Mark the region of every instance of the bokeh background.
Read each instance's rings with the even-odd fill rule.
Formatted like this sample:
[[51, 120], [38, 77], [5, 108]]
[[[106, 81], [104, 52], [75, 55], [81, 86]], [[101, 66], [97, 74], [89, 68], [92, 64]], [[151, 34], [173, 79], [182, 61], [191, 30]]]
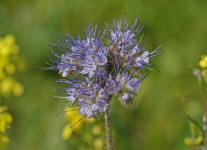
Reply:
[[[193, 117], [199, 122], [201, 122], [202, 112], [197, 80], [192, 73], [192, 69], [198, 66], [198, 62], [202, 54], [207, 53], [207, 1], [203, 0], [176, 0], [172, 1], [168, 0], [102, 0], [104, 1], [93, 0], [0, 0], [0, 37], [3, 37], [7, 34], [13, 34], [16, 38], [16, 44], [20, 47], [21, 55], [24, 59], [26, 64], [26, 68], [24, 72], [17, 73], [15, 77], [24, 87], [24, 91], [23, 95], [18, 97], [12, 96], [8, 98], [0, 97], [0, 105], [7, 105], [13, 117], [13, 122], [7, 134], [10, 139], [10, 143], [4, 150], [86, 150], [94, 150], [94, 143], [92, 135], [92, 127], [95, 123], [84, 123], [80, 131], [67, 140], [61, 138], [62, 131], [67, 122], [63, 115], [56, 116], [63, 108], [65, 101], [52, 97], [58, 94], [56, 81], [59, 77], [58, 73], [54, 71], [41, 71], [38, 67], [46, 66], [45, 62], [48, 58], [49, 49], [48, 45], [55, 42], [57, 37], [66, 33], [79, 34], [83, 33], [85, 25], [89, 23], [96, 23], [103, 28], [105, 22], [110, 22], [114, 19], [127, 16], [131, 23], [137, 16], [141, 23], [146, 25], [143, 31], [145, 35], [143, 40], [147, 41], [149, 49], [154, 49], [161, 45], [163, 53], [152, 60], [156, 67], [154, 72], [151, 72], [144, 82], [136, 98], [134, 105], [125, 110], [118, 102], [114, 101], [112, 108], [112, 124], [116, 150], [185, 150], [189, 149], [184, 143], [184, 138], [190, 136], [190, 130], [181, 103], [181, 99], [186, 98]], [[104, 118], [102, 115], [95, 124], [100, 124], [102, 132], [102, 138], [104, 138]]]

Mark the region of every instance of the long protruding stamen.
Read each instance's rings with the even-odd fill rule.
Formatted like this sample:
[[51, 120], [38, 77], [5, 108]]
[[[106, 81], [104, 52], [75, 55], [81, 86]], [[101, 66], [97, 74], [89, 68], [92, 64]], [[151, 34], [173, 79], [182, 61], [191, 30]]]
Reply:
[[79, 122], [86, 117], [84, 116], [83, 115], [80, 119], [73, 124], [71, 125], [71, 129], [73, 127]]

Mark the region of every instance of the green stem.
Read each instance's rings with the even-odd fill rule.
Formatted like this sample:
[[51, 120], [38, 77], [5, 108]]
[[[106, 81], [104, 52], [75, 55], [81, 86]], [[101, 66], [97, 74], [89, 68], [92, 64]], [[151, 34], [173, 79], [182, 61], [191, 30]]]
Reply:
[[111, 123], [110, 119], [109, 108], [108, 108], [105, 113], [105, 121], [106, 135], [108, 147], [108, 150], [113, 150], [112, 136]]
[[206, 98], [204, 92], [202, 80], [200, 80], [199, 83], [200, 90], [200, 94], [202, 101], [203, 105], [204, 117], [203, 121], [205, 128], [204, 127], [205, 133], [205, 137], [207, 133], [206, 129], [207, 127], [207, 109]]

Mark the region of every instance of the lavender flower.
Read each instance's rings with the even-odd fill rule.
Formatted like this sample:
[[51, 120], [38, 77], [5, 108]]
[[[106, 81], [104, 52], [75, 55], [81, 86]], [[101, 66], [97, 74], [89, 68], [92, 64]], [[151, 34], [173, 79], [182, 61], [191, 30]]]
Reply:
[[60, 53], [52, 51], [57, 60], [52, 60], [53, 63], [45, 69], [58, 70], [61, 75], [64, 79], [59, 80], [57, 81], [65, 84], [65, 97], [71, 105], [76, 105], [80, 114], [89, 118], [96, 117], [100, 114], [108, 109], [111, 100], [114, 95], [118, 96], [122, 104], [126, 104], [131, 100], [132, 100], [135, 94], [139, 89], [145, 72], [151, 67], [151, 58], [159, 54], [159, 50], [157, 49], [151, 52], [145, 49], [140, 34], [142, 28], [136, 19], [132, 26], [129, 25], [127, 20], [125, 19], [123, 23], [121, 20], [115, 20], [112, 27], [106, 24], [106, 28], [102, 34], [98, 29], [97, 26], [90, 25], [86, 31], [84, 38], [79, 37], [75, 37], [71, 35], [66, 35], [64, 40], [58, 41], [54, 46], [61, 50]]

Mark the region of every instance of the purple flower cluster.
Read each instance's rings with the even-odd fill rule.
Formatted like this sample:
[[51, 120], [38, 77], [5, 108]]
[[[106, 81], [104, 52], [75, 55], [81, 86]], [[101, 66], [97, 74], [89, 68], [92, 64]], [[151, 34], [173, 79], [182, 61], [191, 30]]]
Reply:
[[90, 25], [85, 32], [84, 38], [71, 36], [73, 35], [66, 35], [65, 39], [57, 42], [58, 43], [53, 45], [62, 51], [59, 53], [52, 51], [57, 60], [53, 60], [54, 64], [46, 68], [53, 70], [58, 70], [61, 75], [64, 79], [59, 80], [57, 81], [65, 84], [65, 97], [71, 105], [73, 104], [78, 106], [78, 112], [83, 115], [89, 118], [96, 117], [101, 113], [106, 111], [112, 98], [114, 95], [118, 96], [121, 103], [125, 105], [130, 102], [140, 87], [141, 83], [145, 77], [145, 73], [152, 65], [150, 62], [151, 58], [159, 53], [159, 49], [150, 52], [143, 47], [142, 36], [139, 35], [142, 28], [136, 20], [132, 26], [129, 25], [126, 19], [122, 22], [121, 20], [115, 20], [111, 28], [108, 24], [102, 34], [95, 25]]

